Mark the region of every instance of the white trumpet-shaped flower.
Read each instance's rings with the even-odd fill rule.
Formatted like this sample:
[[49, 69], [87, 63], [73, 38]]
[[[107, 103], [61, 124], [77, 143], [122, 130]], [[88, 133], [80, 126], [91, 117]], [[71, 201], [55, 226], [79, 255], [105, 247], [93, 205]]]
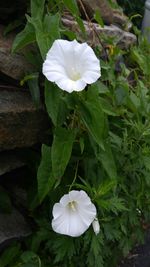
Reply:
[[54, 231], [60, 234], [68, 235], [69, 236], [76, 237], [82, 235], [89, 227], [94, 220], [96, 216], [96, 208], [94, 204], [91, 201], [89, 197], [86, 192], [73, 190], [63, 196], [60, 200], [60, 202], [55, 204], [53, 208], [53, 214], [52, 227]]
[[76, 40], [72, 41], [63, 40], [57, 39], [59, 40], [55, 40], [52, 46], [48, 52], [46, 58], [45, 62], [43, 64], [43, 73], [49, 81], [54, 82], [58, 85], [58, 87], [70, 93], [74, 91], [81, 91], [85, 88], [87, 84], [91, 84], [95, 82], [101, 75], [100, 67], [100, 63], [95, 54], [92, 48], [86, 43], [79, 44]]

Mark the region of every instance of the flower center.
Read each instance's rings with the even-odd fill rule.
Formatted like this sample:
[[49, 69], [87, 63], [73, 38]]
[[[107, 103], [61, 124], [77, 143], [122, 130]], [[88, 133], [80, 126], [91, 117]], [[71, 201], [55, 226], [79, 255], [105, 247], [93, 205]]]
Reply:
[[70, 208], [72, 211], [76, 211], [76, 207], [77, 209], [76, 205], [77, 205], [76, 201], [72, 201], [68, 203], [69, 210]]
[[77, 68], [72, 67], [69, 72], [69, 77], [70, 75], [71, 80], [76, 81], [80, 79], [81, 78], [81, 74], [75, 69]]

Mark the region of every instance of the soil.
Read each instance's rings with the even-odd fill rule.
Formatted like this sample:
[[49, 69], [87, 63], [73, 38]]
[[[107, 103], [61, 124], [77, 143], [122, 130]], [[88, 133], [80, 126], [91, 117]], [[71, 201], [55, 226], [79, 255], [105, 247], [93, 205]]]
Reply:
[[137, 247], [132, 252], [128, 257], [128, 258], [123, 261], [118, 267], [150, 267], [150, 230], [149, 230], [146, 237], [145, 244]]

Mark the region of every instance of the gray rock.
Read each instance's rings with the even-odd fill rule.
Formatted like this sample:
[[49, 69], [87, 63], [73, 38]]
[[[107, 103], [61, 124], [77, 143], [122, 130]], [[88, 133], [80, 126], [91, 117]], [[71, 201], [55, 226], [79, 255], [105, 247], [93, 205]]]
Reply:
[[29, 225], [23, 216], [17, 209], [13, 208], [11, 213], [9, 214], [4, 213], [0, 213], [0, 246], [1, 246], [5, 243], [10, 241], [14, 239], [17, 239], [25, 237], [31, 234], [31, 230]]
[[13, 33], [7, 34], [9, 35], [4, 36], [4, 28], [1, 24], [0, 26], [0, 72], [1, 72], [16, 80], [19, 80], [23, 78], [25, 74], [25, 72], [33, 69], [33, 66], [27, 62], [24, 56], [20, 54], [12, 54], [11, 51], [13, 41], [15, 37], [15, 34]]
[[[98, 36], [99, 36], [102, 43], [107, 45], [107, 41], [104, 41], [105, 39], [107, 40], [107, 38], [114, 38], [114, 45], [118, 45], [120, 48], [127, 49], [136, 43], [137, 39], [135, 35], [129, 32], [127, 32], [121, 29], [117, 26], [113, 25], [107, 26], [102, 27], [96, 23], [89, 23], [86, 21], [84, 21], [84, 24], [87, 35], [87, 41], [90, 45], [94, 45], [95, 46], [100, 44]], [[76, 32], [78, 36], [81, 41], [85, 41], [82, 36], [84, 34], [82, 34], [76, 21], [75, 21], [69, 16], [62, 18], [62, 22], [64, 25], [64, 26], [68, 28], [72, 31]]]
[[10, 151], [6, 152], [1, 152], [0, 155], [0, 176], [13, 170], [21, 167], [25, 165], [25, 163], [19, 159], [19, 158], [15, 153], [14, 151]]
[[37, 109], [34, 104], [28, 91], [22, 89], [2, 90], [1, 88], [0, 93], [0, 151], [14, 149], [12, 148], [27, 147], [32, 146], [32, 145], [43, 141], [45, 136], [45, 132], [49, 126], [47, 115], [42, 105]]
[[112, 1], [115, 3], [113, 3], [116, 8], [114, 9], [109, 3], [109, 1], [105, 0], [92, 0], [94, 1], [88, 0], [82, 0], [82, 3], [81, 0], [77, 0], [81, 13], [85, 19], [87, 19], [87, 15], [90, 19], [93, 19], [95, 12], [95, 11], [99, 11], [100, 15], [102, 18], [105, 24], [109, 25], [112, 24], [118, 25], [124, 28], [128, 22], [129, 20], [127, 16], [125, 16], [122, 10], [114, 0]]

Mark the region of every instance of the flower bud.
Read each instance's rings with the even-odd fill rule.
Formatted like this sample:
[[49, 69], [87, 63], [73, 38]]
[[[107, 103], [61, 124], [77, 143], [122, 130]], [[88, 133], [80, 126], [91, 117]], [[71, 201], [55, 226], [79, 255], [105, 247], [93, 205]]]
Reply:
[[100, 232], [100, 225], [98, 220], [95, 216], [95, 218], [92, 224], [93, 228], [94, 231], [96, 235]]

